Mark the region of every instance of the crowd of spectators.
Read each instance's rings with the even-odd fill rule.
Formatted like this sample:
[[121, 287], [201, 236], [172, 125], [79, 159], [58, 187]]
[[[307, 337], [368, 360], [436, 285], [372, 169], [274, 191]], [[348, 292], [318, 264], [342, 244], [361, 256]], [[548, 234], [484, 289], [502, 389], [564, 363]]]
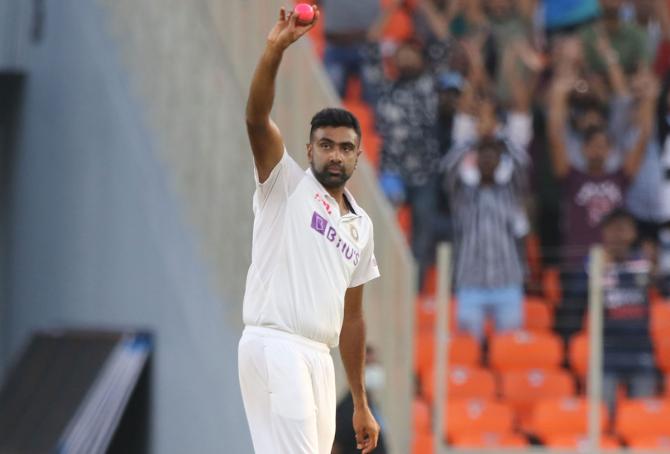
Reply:
[[[378, 171], [381, 188], [394, 206], [408, 206], [411, 213], [411, 246], [419, 268], [419, 286], [424, 285], [438, 239], [447, 238], [455, 245], [454, 285], [458, 303], [456, 316], [459, 328], [482, 339], [486, 314], [493, 314], [497, 330], [511, 330], [523, 327], [523, 293], [543, 290], [531, 282], [525, 248], [528, 234], [540, 239], [542, 264], [560, 268], [565, 307], [578, 307], [578, 325], [583, 318], [587, 289], [588, 250], [596, 243], [604, 243], [606, 259], [606, 364], [609, 387], [627, 373], [623, 363], [638, 371], [649, 365], [647, 322], [647, 290], [652, 285], [667, 296], [670, 288], [670, 2], [663, 0], [320, 0], [326, 41], [324, 64], [340, 95], [346, 96], [347, 84], [353, 76], [361, 81], [363, 97], [375, 114], [376, 131], [382, 140]], [[411, 31], [403, 36], [385, 32], [398, 16], [404, 17]], [[616, 343], [622, 330], [636, 337], [632, 353]], [[651, 386], [639, 377], [632, 377], [644, 394]], [[567, 327], [568, 334], [582, 327]]]

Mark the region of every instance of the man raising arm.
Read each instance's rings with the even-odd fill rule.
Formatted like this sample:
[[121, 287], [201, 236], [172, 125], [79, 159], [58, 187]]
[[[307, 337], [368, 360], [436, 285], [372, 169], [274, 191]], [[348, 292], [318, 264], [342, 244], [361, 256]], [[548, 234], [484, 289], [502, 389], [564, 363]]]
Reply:
[[344, 186], [355, 170], [360, 155], [361, 131], [357, 120], [348, 110], [325, 108], [312, 118], [307, 153], [310, 168], [305, 172], [286, 152], [279, 129], [270, 118], [274, 97], [276, 76], [285, 50], [312, 27], [299, 25], [295, 17], [282, 9], [277, 23], [268, 36], [267, 44], [253, 77], [246, 112], [246, 122], [256, 170], [256, 189], [253, 200], [254, 222], [251, 263], [248, 274], [243, 306], [244, 332], [240, 341], [238, 353], [240, 386], [254, 448], [257, 453], [306, 454], [330, 454], [335, 432], [335, 377], [329, 349], [341, 344], [341, 352], [356, 408], [353, 421], [359, 447], [366, 454], [376, 447], [379, 428], [368, 406], [363, 380], [365, 333], [362, 306], [363, 284], [379, 276], [374, 254], [372, 221]]

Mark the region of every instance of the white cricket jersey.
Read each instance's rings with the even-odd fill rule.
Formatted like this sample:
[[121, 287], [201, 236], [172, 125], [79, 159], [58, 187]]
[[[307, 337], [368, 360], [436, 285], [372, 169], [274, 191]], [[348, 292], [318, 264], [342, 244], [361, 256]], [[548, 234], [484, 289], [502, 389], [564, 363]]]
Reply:
[[252, 246], [252, 261], [248, 272], [243, 307], [243, 318], [245, 325], [269, 327], [299, 335], [334, 347], [338, 345], [343, 318], [345, 292], [347, 288], [359, 286], [379, 276], [373, 249], [373, 229], [371, 219], [357, 204], [346, 188], [344, 193], [355, 212], [341, 216], [338, 204], [315, 178], [310, 169], [304, 172], [285, 150], [283, 156], [266, 181], [260, 184], [256, 175], [257, 186], [253, 199], [254, 220]]

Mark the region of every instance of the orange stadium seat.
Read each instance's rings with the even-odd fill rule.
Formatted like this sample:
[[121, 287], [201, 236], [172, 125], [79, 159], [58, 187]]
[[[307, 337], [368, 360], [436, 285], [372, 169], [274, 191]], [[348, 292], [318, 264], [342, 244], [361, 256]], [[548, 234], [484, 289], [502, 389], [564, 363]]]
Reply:
[[[480, 345], [474, 337], [464, 334], [457, 334], [451, 337], [449, 344], [449, 354], [450, 364], [457, 365], [475, 366], [480, 363], [481, 353]], [[435, 335], [432, 330], [419, 331], [415, 339], [415, 368], [421, 378], [432, 370], [435, 356]]]
[[657, 365], [660, 370], [665, 373], [670, 373], [670, 339], [667, 335], [667, 330], [665, 335], [657, 337], [653, 339], [654, 348], [654, 352], [656, 360]]
[[[456, 366], [449, 369], [449, 375], [447, 379], [448, 393], [449, 399], [493, 399], [496, 394], [496, 382], [493, 373], [486, 369], [476, 367]], [[436, 390], [434, 386], [434, 371], [426, 376], [431, 378], [422, 382], [422, 393], [428, 402], [434, 402]]]
[[575, 333], [570, 339], [568, 347], [568, 357], [571, 369], [580, 377], [585, 377], [588, 369], [589, 356], [588, 335], [586, 332]]
[[430, 433], [414, 433], [412, 441], [412, 454], [430, 454], [434, 452], [434, 448], [433, 435]]
[[430, 407], [427, 402], [419, 398], [415, 398], [412, 403], [413, 423], [414, 434], [423, 434], [431, 432], [431, 412]]
[[532, 232], [526, 236], [525, 241], [526, 254], [528, 266], [530, 273], [530, 289], [536, 290], [541, 287], [542, 267], [542, 255], [541, 244], [539, 236], [537, 233]]
[[559, 269], [554, 267], [548, 267], [543, 270], [542, 279], [542, 285], [544, 294], [547, 300], [553, 304], [556, 304], [562, 300], [562, 292]]
[[359, 121], [363, 136], [364, 137], [368, 131], [374, 130], [375, 124], [374, 112], [367, 104], [359, 100], [352, 100], [346, 99], [343, 104], [345, 108], [355, 115]]
[[[572, 398], [553, 398], [543, 399], [537, 402], [533, 409], [529, 429], [529, 431], [537, 436], [541, 440], [547, 440], [550, 438], [560, 436], [580, 435], [586, 433], [588, 429], [588, 404], [585, 398], [570, 397]], [[601, 426], [603, 430], [607, 427], [608, 417], [604, 403], [601, 406]]]
[[563, 359], [563, 347], [560, 337], [550, 332], [515, 331], [517, 332], [495, 334], [491, 337], [489, 357], [489, 362], [492, 367], [499, 371], [531, 369], [555, 369], [559, 367]]
[[524, 448], [528, 446], [528, 440], [524, 437], [518, 434], [510, 432], [506, 433], [500, 433], [485, 432], [476, 434], [455, 435], [451, 446], [458, 448]]
[[365, 132], [362, 140], [363, 150], [371, 165], [376, 169], [379, 167], [379, 160], [381, 156], [381, 151], [382, 141], [381, 137], [377, 134], [375, 130], [371, 129], [371, 130]]
[[501, 390], [501, 395], [504, 401], [514, 409], [522, 429], [527, 429], [530, 424], [531, 412], [534, 405], [538, 400], [545, 398], [556, 398], [571, 397], [575, 395], [575, 383], [571, 375], [566, 371], [559, 369], [557, 370], [543, 370], [511, 371], [500, 374]]
[[525, 318], [525, 329], [529, 331], [549, 331], [552, 329], [554, 322], [554, 314], [553, 309], [544, 299], [535, 297], [527, 297], [524, 304]]
[[[432, 296], [423, 295], [418, 297], [416, 301], [416, 326], [418, 330], [433, 330], [435, 327], [435, 323], [437, 316], [436, 299]], [[455, 304], [455, 298], [452, 298], [450, 304], [450, 328], [451, 332], [455, 332], [457, 327], [455, 316], [456, 305]]]
[[660, 302], [650, 306], [650, 333], [654, 339], [658, 339], [670, 331], [670, 303]]
[[399, 207], [396, 212], [396, 218], [399, 226], [405, 236], [405, 239], [409, 242], [411, 239], [412, 224], [411, 219], [411, 212], [408, 204]]
[[643, 436], [641, 437], [635, 437], [628, 440], [628, 448], [636, 450], [653, 450], [665, 452], [670, 452], [670, 436]]
[[647, 437], [670, 436], [670, 402], [666, 399], [630, 399], [628, 400], [622, 400], [617, 406], [617, 416], [615, 426], [616, 433], [627, 442], [630, 440], [642, 437]]
[[[389, 19], [383, 32], [383, 39], [399, 42], [405, 41], [413, 37], [414, 31], [413, 21], [412, 18], [404, 8], [399, 8], [394, 11]], [[387, 6], [390, 4], [390, 0], [382, 0], [383, 6]]]
[[666, 373], [664, 377], [664, 395], [668, 398], [670, 398], [670, 373]]
[[[585, 435], [562, 435], [560, 436], [550, 436], [545, 442], [545, 446], [549, 448], [560, 449], [573, 449], [579, 452], [587, 452], [589, 447], [588, 442], [588, 437]], [[604, 449], [619, 449], [621, 446], [615, 438], [603, 434], [600, 439], [600, 447]]]
[[445, 421], [446, 427], [442, 427], [450, 441], [457, 437], [468, 435], [474, 435], [488, 432], [497, 433], [508, 433], [512, 431], [513, 423], [513, 411], [509, 406], [499, 402], [483, 399], [474, 399], [470, 400], [458, 400], [448, 402], [446, 413], [447, 417]]

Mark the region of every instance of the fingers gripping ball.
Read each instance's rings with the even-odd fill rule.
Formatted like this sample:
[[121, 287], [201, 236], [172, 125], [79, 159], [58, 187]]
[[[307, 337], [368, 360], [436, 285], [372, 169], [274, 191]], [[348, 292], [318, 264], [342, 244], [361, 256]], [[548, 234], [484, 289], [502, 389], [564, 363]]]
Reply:
[[313, 21], [315, 16], [313, 7], [309, 4], [305, 3], [301, 3], [296, 5], [294, 9], [294, 13], [297, 17], [297, 21], [299, 25], [310, 25]]

